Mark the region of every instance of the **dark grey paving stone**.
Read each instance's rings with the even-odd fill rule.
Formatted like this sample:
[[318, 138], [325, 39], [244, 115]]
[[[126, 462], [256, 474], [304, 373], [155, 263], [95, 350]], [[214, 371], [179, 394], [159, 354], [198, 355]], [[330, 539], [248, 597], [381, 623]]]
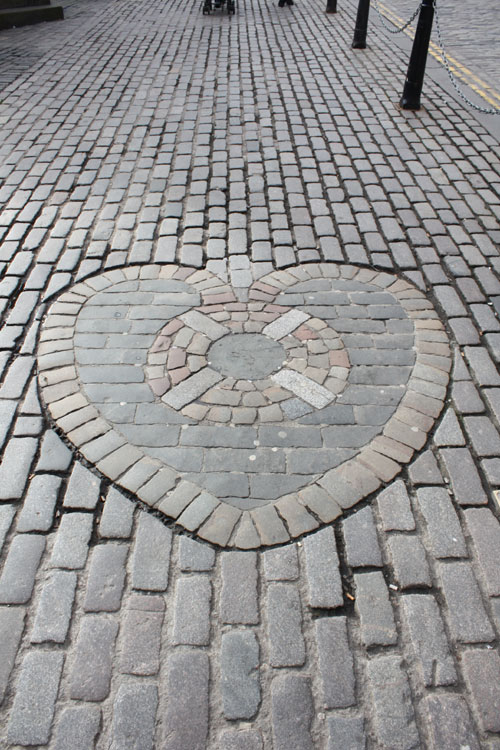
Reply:
[[175, 646], [179, 644], [205, 646], [210, 643], [210, 609], [212, 593], [210, 581], [206, 576], [199, 574], [194, 576], [186, 576], [178, 579], [175, 591], [174, 616], [172, 636], [172, 642]]
[[400, 535], [393, 534], [388, 538], [387, 543], [393, 566], [395, 579], [401, 589], [406, 589], [415, 586], [432, 586], [432, 582], [431, 575], [424, 548], [418, 536]]
[[220, 750], [263, 750], [264, 746], [261, 731], [250, 729], [244, 730], [226, 730], [222, 732], [218, 740], [219, 744]]
[[356, 704], [354, 664], [353, 657], [348, 640], [347, 621], [346, 617], [336, 617], [334, 618], [318, 618], [315, 622], [316, 639], [319, 658], [319, 666], [322, 684], [322, 695], [323, 705], [325, 709], [346, 708]]
[[162, 596], [155, 596], [136, 594], [129, 599], [126, 616], [122, 625], [120, 636], [121, 645], [119, 661], [120, 671], [125, 673], [144, 676], [156, 674], [159, 670], [160, 662], [161, 632], [164, 616], [165, 604]]
[[118, 625], [115, 621], [99, 615], [86, 615], [81, 621], [75, 648], [75, 655], [72, 665], [70, 676], [70, 697], [75, 700], [98, 702], [104, 700], [109, 694], [115, 642], [118, 630]]
[[255, 635], [252, 631], [239, 629], [223, 633], [221, 647], [221, 688], [224, 717], [229, 720], [250, 720], [256, 713], [259, 706], [261, 695], [258, 673], [259, 661], [259, 646]]
[[161, 521], [144, 512], [140, 514], [133, 548], [131, 581], [133, 588], [152, 591], [165, 591], [168, 584], [172, 534], [171, 530], [164, 526]]
[[268, 588], [266, 600], [269, 646], [269, 663], [275, 667], [300, 666], [304, 664], [306, 656], [305, 643], [302, 630], [303, 621], [299, 594], [294, 585], [283, 583], [271, 583]]
[[263, 553], [264, 578], [269, 581], [279, 581], [296, 580], [299, 575], [299, 567], [297, 549], [295, 545], [290, 544], [284, 547], [267, 550]]
[[409, 685], [399, 657], [392, 655], [388, 656], [378, 656], [369, 661], [367, 667], [368, 682], [374, 713], [374, 727], [377, 740], [382, 748], [392, 748], [396, 745], [403, 750], [410, 750], [421, 746], [419, 736], [415, 722]]
[[305, 557], [305, 568], [308, 594], [307, 601], [309, 606], [315, 608], [335, 608], [343, 605], [343, 594], [339, 566], [339, 562], [334, 534], [332, 528], [326, 528], [304, 539], [303, 546]]
[[365, 750], [366, 744], [366, 737], [364, 731], [364, 723], [362, 718], [351, 716], [335, 716], [328, 717], [328, 730], [329, 734], [328, 739], [328, 750], [336, 750], [341, 747], [344, 750]]
[[443, 487], [425, 487], [417, 490], [417, 504], [424, 518], [430, 542], [431, 551], [437, 558], [462, 557], [467, 556], [467, 549], [459, 520], [448, 493]]
[[496, 650], [466, 650], [462, 656], [463, 667], [465, 680], [472, 697], [473, 706], [483, 732], [500, 732], [500, 658]]
[[470, 564], [463, 562], [451, 562], [438, 564], [438, 575], [443, 591], [447, 606], [447, 616], [452, 636], [457, 643], [474, 643], [491, 642], [494, 637], [494, 633], [482, 601], [481, 593], [472, 572]]
[[473, 750], [479, 750], [480, 746], [476, 732], [465, 700], [460, 695], [446, 694], [427, 695], [421, 702], [420, 707], [427, 718], [427, 725], [431, 740], [431, 750], [456, 750], [457, 746], [461, 747], [466, 746]]
[[56, 726], [56, 733], [54, 743], [54, 750], [66, 750], [71, 747], [74, 750], [93, 750], [95, 744], [95, 740], [100, 728], [101, 722], [101, 709], [97, 706], [89, 705], [87, 706], [73, 706], [65, 708]]
[[220, 597], [220, 616], [223, 623], [238, 624], [255, 624], [259, 623], [257, 559], [256, 552], [228, 551], [221, 554], [221, 569], [222, 587]]
[[389, 597], [388, 590], [381, 572], [376, 571], [360, 573], [354, 576], [356, 591], [355, 605], [360, 619], [361, 638], [366, 646], [391, 645], [397, 643], [397, 635], [392, 607]]
[[271, 687], [271, 719], [275, 750], [313, 750], [314, 744], [310, 730], [314, 713], [314, 707], [309, 678], [298, 674], [278, 674], [273, 680]]
[[373, 513], [370, 507], [366, 507], [354, 513], [343, 521], [343, 531], [346, 548], [346, 556], [348, 564], [352, 567], [382, 566], [382, 557], [377, 535]]
[[93, 548], [90, 563], [83, 608], [85, 612], [112, 612], [120, 609], [126, 573], [125, 566], [129, 546], [113, 542], [106, 542]]
[[209, 700], [209, 660], [207, 654], [199, 650], [174, 650], [169, 656], [167, 663], [166, 688], [168, 699], [163, 717], [162, 740], [164, 750], [184, 750], [189, 747], [195, 750], [201, 750], [206, 747], [208, 732]]
[[482, 574], [486, 584], [486, 588], [490, 596], [500, 596], [500, 527], [496, 518], [488, 508], [473, 508], [465, 511], [465, 517], [467, 525], [479, 562]]
[[386, 531], [396, 530], [405, 531], [411, 531], [415, 529], [415, 520], [412, 511], [410, 499], [405, 486], [402, 480], [396, 480], [386, 489], [381, 492], [377, 498], [378, 509], [382, 519], [382, 528]]

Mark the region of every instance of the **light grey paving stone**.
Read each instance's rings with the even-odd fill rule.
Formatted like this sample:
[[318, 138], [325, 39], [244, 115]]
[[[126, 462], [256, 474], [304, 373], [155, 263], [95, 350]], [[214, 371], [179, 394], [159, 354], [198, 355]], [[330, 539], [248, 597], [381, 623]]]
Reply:
[[421, 677], [426, 687], [434, 687], [455, 684], [457, 679], [457, 674], [438, 606], [433, 596], [427, 595], [412, 594], [401, 597], [402, 610]]
[[422, 746], [421, 745], [414, 717], [409, 685], [399, 657], [392, 656], [378, 656], [369, 661], [367, 665], [367, 672], [370, 695], [374, 713], [374, 726], [376, 737], [381, 748], [392, 748], [397, 747], [401, 750], [411, 750]]
[[281, 583], [271, 583], [268, 588], [266, 600], [269, 644], [269, 663], [274, 667], [299, 666], [304, 664], [306, 655], [305, 644], [302, 629], [302, 613], [299, 593], [294, 585]]
[[13, 423], [17, 405], [17, 400], [0, 400], [0, 449], [2, 449], [6, 438], [12, 423]]
[[378, 507], [382, 520], [382, 528], [386, 531], [396, 530], [405, 531], [411, 531], [415, 529], [415, 520], [413, 516], [410, 499], [405, 486], [402, 480], [397, 480], [384, 490], [378, 495], [377, 500]]
[[125, 581], [125, 567], [128, 550], [128, 545], [121, 544], [114, 542], [107, 542], [93, 547], [90, 564], [83, 609], [87, 612], [112, 612], [120, 609], [123, 589]]
[[257, 586], [258, 582], [257, 567], [257, 556], [255, 552], [228, 551], [221, 554], [221, 570], [222, 586], [220, 598], [220, 615], [222, 622], [233, 624], [255, 624], [259, 623], [258, 595]]
[[159, 671], [160, 662], [161, 630], [164, 616], [165, 604], [163, 597], [135, 594], [129, 600], [127, 610], [120, 633], [121, 647], [119, 660], [120, 670], [125, 673], [139, 675], [154, 675]]
[[93, 516], [89, 513], [67, 513], [62, 516], [55, 540], [50, 562], [51, 567], [56, 567], [74, 569], [79, 569], [84, 567], [88, 555], [89, 547], [88, 547], [92, 531], [93, 521]]
[[451, 482], [451, 486], [457, 502], [462, 505], [482, 505], [487, 503], [487, 497], [482, 486], [480, 478], [468, 448], [442, 448], [440, 453]]
[[401, 589], [406, 589], [415, 586], [432, 586], [432, 579], [426, 556], [425, 550], [418, 536], [393, 534], [387, 539], [387, 545], [389, 550], [394, 571], [395, 580]]
[[443, 484], [444, 481], [433, 453], [429, 450], [423, 452], [409, 467], [408, 470], [409, 477], [413, 485], [436, 485]]
[[333, 401], [335, 397], [333, 393], [308, 377], [294, 370], [285, 368], [272, 375], [270, 378], [280, 386], [292, 392], [296, 396], [312, 406], [319, 409], [323, 408]]
[[264, 567], [264, 578], [269, 581], [279, 581], [296, 580], [299, 575], [299, 568], [297, 548], [293, 543], [284, 547], [267, 550], [262, 555]]
[[9, 441], [5, 450], [0, 468], [0, 500], [18, 499], [22, 497], [28, 478], [29, 473], [37, 448], [38, 440], [31, 437], [13, 437]]
[[461, 696], [450, 694], [436, 694], [425, 696], [420, 704], [420, 708], [426, 719], [426, 724], [430, 737], [430, 750], [454, 750], [467, 747], [471, 750], [480, 750], [480, 746], [466, 702]]
[[209, 705], [209, 660], [207, 654], [199, 650], [175, 650], [169, 654], [167, 665], [166, 690], [167, 700], [163, 715], [163, 735], [161, 747], [165, 750], [185, 750], [190, 747], [194, 750], [204, 750], [207, 745]]
[[87, 615], [81, 619], [75, 650], [75, 654], [70, 673], [70, 695], [72, 699], [86, 701], [102, 701], [108, 696], [110, 688], [111, 672], [114, 653], [114, 647], [118, 629], [117, 623], [113, 620], [101, 615]]
[[490, 596], [500, 596], [500, 526], [498, 520], [488, 508], [474, 509], [465, 510], [466, 523], [476, 552], [483, 577], [485, 581], [487, 590]]
[[342, 585], [339, 568], [339, 563], [334, 534], [332, 528], [326, 528], [305, 538], [303, 544], [308, 595], [307, 601], [310, 607], [317, 608], [335, 608], [343, 605]]
[[9, 678], [14, 664], [24, 627], [26, 613], [25, 608], [1, 606], [0, 609], [0, 704], [3, 702], [8, 684]]
[[387, 645], [395, 644], [397, 640], [397, 635], [392, 608], [387, 589], [382, 573], [378, 571], [361, 573], [354, 576], [356, 591], [355, 605], [360, 619], [361, 638], [366, 646]]
[[354, 665], [352, 653], [349, 645], [347, 627], [347, 619], [343, 617], [333, 617], [331, 618], [318, 618], [315, 622], [316, 639], [319, 658], [319, 666], [322, 684], [322, 701], [324, 709], [345, 708], [356, 704]]
[[2, 504], [0, 507], [0, 552], [2, 551], [4, 543], [16, 513], [16, 506], [12, 504]]
[[128, 539], [132, 533], [133, 517], [136, 505], [115, 488], [111, 487], [108, 492], [104, 505], [102, 514], [99, 522], [98, 531], [100, 537], [105, 538]]
[[220, 750], [264, 750], [264, 746], [261, 732], [258, 730], [249, 729], [247, 730], [226, 730], [222, 732], [219, 738], [219, 745]]
[[76, 462], [73, 468], [63, 501], [64, 507], [92, 510], [96, 507], [100, 496], [100, 481], [97, 476], [92, 473], [81, 464]]
[[158, 689], [155, 685], [141, 684], [120, 684], [113, 706], [113, 719], [111, 729], [111, 739], [110, 750], [123, 750], [123, 748], [137, 748], [143, 750], [153, 750], [154, 746], [155, 721], [158, 702]]
[[62, 478], [47, 474], [45, 475], [35, 475], [31, 481], [20, 513], [18, 519], [16, 528], [18, 532], [43, 531], [49, 531], [53, 523], [56, 503]]
[[314, 707], [309, 678], [298, 674], [280, 674], [273, 678], [271, 689], [271, 715], [274, 750], [313, 750], [314, 744], [310, 730], [314, 715]]
[[91, 705], [86, 706], [72, 706], [65, 708], [56, 726], [56, 731], [54, 743], [54, 750], [68, 750], [69, 747], [73, 750], [94, 750], [96, 737], [99, 731], [101, 724], [101, 711], [99, 707]]
[[52, 430], [47, 430], [42, 440], [39, 460], [36, 465], [36, 471], [65, 471], [71, 462], [72, 457], [72, 453], [69, 448], [65, 445], [59, 436]]
[[186, 536], [179, 536], [179, 566], [182, 571], [187, 572], [198, 572], [209, 571], [214, 567], [215, 561], [215, 551], [207, 544], [201, 543]]
[[53, 570], [49, 573], [42, 590], [30, 639], [32, 643], [41, 643], [45, 642], [64, 643], [68, 632], [75, 594], [77, 579], [76, 573], [71, 571]]
[[462, 655], [462, 661], [465, 680], [471, 695], [474, 711], [478, 717], [480, 726], [484, 732], [500, 732], [500, 658], [496, 650], [467, 650]]
[[364, 731], [364, 723], [362, 718], [351, 716], [332, 715], [328, 719], [328, 750], [360, 750], [365, 750], [366, 746], [366, 739]]
[[162, 401], [173, 408], [178, 410], [185, 406], [205, 393], [211, 387], [223, 379], [222, 375], [208, 367], [206, 367], [195, 373], [175, 386], [162, 397]]
[[46, 541], [44, 536], [26, 534], [19, 534], [13, 538], [0, 578], [0, 604], [22, 604], [29, 601], [32, 594], [36, 576], [45, 547]]
[[212, 594], [210, 580], [205, 576], [200, 574], [193, 576], [178, 578], [175, 591], [174, 616], [172, 638], [172, 642], [175, 646], [179, 644], [205, 646], [210, 643], [210, 611]]
[[466, 545], [458, 518], [447, 491], [441, 487], [430, 487], [417, 490], [417, 498], [418, 506], [424, 518], [430, 542], [431, 551], [437, 558], [462, 557], [467, 555]]
[[310, 317], [308, 314], [298, 310], [290, 310], [274, 321], [270, 323], [263, 329], [262, 333], [272, 339], [279, 340], [291, 333]]
[[222, 634], [220, 665], [221, 665], [221, 688], [224, 717], [229, 720], [249, 720], [255, 715], [259, 707], [261, 694], [258, 672], [259, 664], [259, 646], [256, 636], [252, 631], [237, 629]]
[[170, 556], [172, 540], [172, 532], [158, 519], [144, 512], [140, 516], [133, 551], [131, 581], [133, 588], [152, 591], [165, 591], [168, 585]]
[[343, 521], [343, 530], [346, 549], [346, 555], [348, 564], [352, 567], [382, 566], [382, 558], [375, 525], [372, 509], [368, 506], [352, 514]]
[[456, 642], [467, 643], [490, 642], [494, 637], [494, 633], [483, 605], [480, 591], [469, 563], [463, 562], [439, 563], [437, 570], [447, 606], [447, 616], [452, 636]]
[[[15, 745], [46, 745], [49, 739], [64, 658], [64, 654], [60, 652], [30, 652], [25, 656], [17, 684], [15, 697], [7, 730], [7, 737], [9, 742]], [[43, 691], [39, 688], [43, 684]]]
[[453, 411], [450, 407], [445, 413], [433, 437], [433, 443], [437, 446], [461, 446], [465, 445], [465, 439], [454, 410]]

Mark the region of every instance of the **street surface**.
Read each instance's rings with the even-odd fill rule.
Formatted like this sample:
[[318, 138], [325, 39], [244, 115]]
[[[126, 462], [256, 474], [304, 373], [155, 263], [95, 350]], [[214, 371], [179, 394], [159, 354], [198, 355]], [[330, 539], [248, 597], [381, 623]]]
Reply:
[[[500, 145], [483, 119], [452, 97], [432, 62], [418, 113], [399, 110], [409, 46], [388, 43], [386, 33], [373, 22], [367, 50], [351, 50], [356, 3], [340, 0], [338, 14], [326, 14], [324, 0], [302, 0], [281, 9], [276, 2], [240, 0], [235, 15], [201, 13], [201, 0], [83, 0], [65, 3], [65, 21], [0, 32], [0, 720], [0, 748], [12, 750], [500, 750]], [[494, 85], [496, 59], [490, 1], [473, 18], [442, 20], [453, 56]], [[480, 16], [487, 40], [480, 58], [475, 53]]]

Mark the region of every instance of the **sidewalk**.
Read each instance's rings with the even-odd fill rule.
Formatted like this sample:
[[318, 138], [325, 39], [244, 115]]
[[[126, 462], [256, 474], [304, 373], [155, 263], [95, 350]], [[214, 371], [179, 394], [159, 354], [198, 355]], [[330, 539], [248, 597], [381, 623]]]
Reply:
[[0, 33], [0, 301], [4, 323], [0, 333], [0, 747], [63, 750], [379, 750], [500, 748], [500, 434], [500, 177], [498, 140], [432, 76], [426, 78], [420, 113], [398, 111], [408, 56], [373, 23], [367, 51], [350, 50], [356, 4], [340, 0], [337, 15], [325, 15], [323, 2], [299, 0], [293, 8], [240, 0], [235, 16], [201, 14], [201, 3], [86, 0], [65, 6], [65, 21]]

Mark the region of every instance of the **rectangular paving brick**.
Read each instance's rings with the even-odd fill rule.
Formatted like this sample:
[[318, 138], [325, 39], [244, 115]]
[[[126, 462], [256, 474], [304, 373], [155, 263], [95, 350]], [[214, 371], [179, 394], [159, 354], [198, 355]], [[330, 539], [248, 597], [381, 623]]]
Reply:
[[76, 462], [72, 471], [63, 502], [64, 507], [91, 510], [95, 508], [99, 500], [100, 494], [100, 481], [96, 475], [91, 472], [78, 462]]
[[56, 535], [50, 562], [51, 567], [57, 567], [73, 569], [79, 569], [84, 567], [89, 551], [88, 545], [92, 531], [93, 521], [93, 516], [89, 513], [66, 513], [61, 519]]
[[53, 570], [49, 573], [41, 593], [31, 636], [31, 643], [41, 643], [45, 642], [64, 643], [69, 629], [77, 581], [76, 573], [71, 571]]
[[432, 581], [429, 566], [427, 561], [425, 549], [418, 536], [395, 534], [388, 538], [387, 543], [394, 571], [395, 580], [401, 589], [406, 589], [415, 586], [432, 586]]
[[93, 750], [95, 743], [95, 739], [99, 731], [101, 723], [101, 711], [99, 707], [91, 705], [84, 706], [72, 706], [65, 708], [57, 724], [56, 733], [54, 744], [54, 750], [68, 750], [69, 747], [73, 750]]
[[374, 727], [376, 737], [382, 748], [392, 748], [397, 747], [401, 750], [413, 750], [421, 746], [414, 716], [409, 685], [399, 657], [391, 655], [389, 656], [379, 656], [369, 661], [367, 665], [368, 684], [374, 712]]
[[454, 684], [457, 680], [457, 674], [438, 606], [433, 596], [413, 594], [401, 597], [402, 610], [421, 677], [426, 687], [434, 687]]
[[462, 661], [465, 680], [472, 697], [473, 706], [481, 727], [486, 732], [500, 732], [500, 658], [496, 650], [466, 650], [462, 655]]
[[42, 531], [48, 531], [51, 527], [53, 522], [56, 504], [61, 483], [61, 478], [56, 476], [44, 474], [34, 476], [30, 483], [17, 523], [17, 532]]
[[362, 718], [354, 716], [345, 716], [335, 715], [328, 718], [328, 750], [337, 750], [341, 748], [352, 750], [365, 750], [366, 744], [366, 738], [364, 730], [364, 723]]
[[0, 704], [3, 702], [5, 695], [10, 675], [14, 664], [24, 627], [26, 613], [24, 608], [14, 608], [3, 606], [0, 609]]
[[302, 614], [299, 594], [295, 586], [291, 584], [279, 583], [271, 583], [268, 588], [266, 600], [269, 646], [269, 663], [274, 667], [297, 666], [303, 665], [306, 657], [305, 644], [302, 629]]
[[432, 746], [441, 750], [454, 750], [458, 747], [467, 747], [471, 750], [480, 750], [478, 739], [466, 701], [458, 695], [448, 694], [436, 694], [426, 696], [420, 704], [426, 718], [426, 724], [431, 738]]
[[303, 546], [305, 558], [305, 566], [308, 594], [307, 600], [310, 607], [317, 608], [335, 608], [343, 605], [343, 598], [342, 585], [339, 568], [339, 563], [334, 533], [331, 528], [326, 528], [304, 539]]
[[140, 516], [133, 549], [131, 581], [133, 588], [151, 591], [165, 591], [168, 584], [172, 533], [160, 520], [144, 512]]
[[355, 605], [360, 619], [361, 638], [366, 646], [385, 645], [395, 644], [397, 640], [397, 635], [392, 607], [389, 597], [388, 590], [381, 572], [376, 571], [360, 573], [354, 576], [356, 591]]
[[172, 643], [176, 645], [180, 644], [204, 646], [208, 645], [210, 641], [210, 615], [212, 594], [210, 581], [206, 576], [200, 574], [192, 576], [179, 578], [177, 582], [175, 592], [174, 615], [172, 637]]
[[155, 746], [154, 741], [156, 713], [158, 702], [158, 689], [155, 685], [147, 684], [121, 684], [113, 704], [113, 718], [110, 735], [111, 739], [110, 750], [121, 750], [126, 747], [134, 747], [143, 750], [152, 750]]
[[123, 589], [125, 581], [125, 565], [128, 552], [128, 545], [111, 542], [107, 542], [94, 547], [92, 551], [83, 607], [85, 612], [115, 611], [120, 608]]
[[209, 703], [209, 659], [205, 652], [198, 650], [175, 650], [168, 656], [165, 692], [167, 699], [162, 715], [162, 750], [186, 750], [186, 748], [206, 748], [208, 729]]
[[346, 549], [346, 556], [348, 564], [352, 567], [382, 566], [382, 559], [373, 514], [371, 507], [366, 507], [354, 513], [343, 521], [342, 525]]
[[164, 616], [165, 604], [162, 596], [152, 596], [133, 594], [128, 603], [127, 612], [122, 625], [120, 634], [121, 644], [119, 661], [120, 669], [124, 673], [140, 675], [153, 675], [158, 672], [160, 663], [161, 630]]
[[131, 535], [133, 523], [133, 517], [136, 507], [134, 503], [128, 499], [114, 487], [110, 487], [104, 505], [98, 528], [99, 537], [106, 538], [127, 539]]
[[234, 629], [222, 635], [220, 664], [221, 668], [221, 689], [224, 717], [229, 720], [249, 720], [255, 715], [259, 707], [261, 695], [258, 672], [259, 662], [259, 645], [254, 633], [250, 630]]
[[471, 643], [490, 642], [494, 637], [494, 633], [485, 610], [478, 585], [474, 577], [469, 563], [461, 562], [447, 563], [438, 564], [438, 575], [443, 591], [447, 606], [447, 616], [451, 632], [455, 641], [463, 643]]
[[0, 500], [19, 499], [23, 493], [28, 479], [28, 475], [38, 446], [38, 442], [35, 438], [29, 437], [14, 437], [9, 441], [5, 450], [0, 468]]
[[331, 618], [320, 618], [315, 621], [316, 638], [319, 660], [319, 667], [322, 684], [322, 699], [325, 709], [346, 708], [356, 704], [354, 666], [353, 657], [348, 640], [347, 621], [346, 617], [333, 617]]
[[498, 520], [488, 508], [473, 508], [465, 511], [466, 523], [476, 552], [483, 577], [485, 581], [487, 590], [490, 596], [500, 596], [500, 526]]
[[75, 648], [75, 654], [70, 675], [70, 695], [72, 699], [86, 701], [103, 701], [109, 693], [115, 642], [118, 630], [118, 624], [113, 620], [101, 615], [87, 615], [81, 620]]
[[314, 707], [310, 679], [300, 674], [289, 674], [283, 673], [274, 677], [271, 687], [271, 717], [273, 740], [273, 750], [313, 750], [314, 744], [310, 731], [314, 713]]
[[240, 624], [258, 624], [259, 618], [257, 582], [258, 584], [257, 567], [257, 557], [255, 552], [245, 552], [232, 551], [221, 554], [221, 566], [222, 588], [220, 598], [220, 616], [223, 623]]
[[457, 557], [463, 557], [467, 555], [467, 549], [459, 520], [448, 493], [443, 487], [429, 487], [417, 490], [417, 498], [418, 506], [424, 518], [430, 541], [431, 550], [435, 556], [440, 558]]
[[[15, 745], [45, 745], [49, 740], [55, 704], [57, 697], [64, 657], [63, 652], [30, 652], [25, 656], [19, 677], [13, 706], [11, 710], [7, 733], [8, 741]], [[43, 684], [43, 691], [39, 688]]]
[[45, 548], [46, 538], [38, 535], [20, 534], [13, 538], [0, 578], [0, 604], [20, 604], [28, 602], [31, 597], [40, 561]]

